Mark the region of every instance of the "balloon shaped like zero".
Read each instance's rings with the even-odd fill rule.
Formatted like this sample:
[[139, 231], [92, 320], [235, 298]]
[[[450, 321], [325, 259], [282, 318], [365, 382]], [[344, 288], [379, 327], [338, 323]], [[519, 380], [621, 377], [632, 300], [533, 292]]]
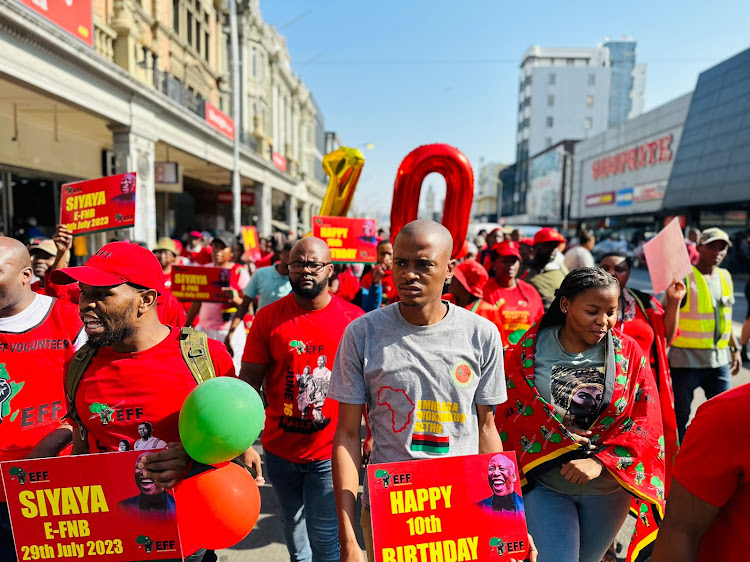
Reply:
[[399, 167], [394, 187], [391, 214], [391, 238], [393, 242], [400, 229], [408, 223], [418, 218], [418, 209], [422, 182], [427, 175], [434, 172], [440, 173], [445, 179], [447, 192], [444, 207], [442, 223], [451, 233], [453, 238], [452, 258], [456, 258], [460, 252], [467, 233], [473, 197], [474, 177], [471, 165], [467, 157], [457, 148], [444, 144], [432, 144], [419, 147], [406, 156]]
[[184, 448], [193, 459], [206, 464], [216, 464], [230, 460], [249, 448], [257, 438], [264, 425], [264, 409], [260, 396], [249, 384], [232, 377], [217, 377], [202, 383], [189, 394], [182, 406], [179, 417], [179, 433]]
[[252, 476], [247, 470], [234, 463], [230, 463], [223, 467], [207, 471], [181, 481], [175, 489], [176, 510], [181, 543], [184, 557], [201, 548], [216, 550], [231, 547], [243, 539], [252, 529], [257, 521], [260, 511], [261, 502], [259, 489]]

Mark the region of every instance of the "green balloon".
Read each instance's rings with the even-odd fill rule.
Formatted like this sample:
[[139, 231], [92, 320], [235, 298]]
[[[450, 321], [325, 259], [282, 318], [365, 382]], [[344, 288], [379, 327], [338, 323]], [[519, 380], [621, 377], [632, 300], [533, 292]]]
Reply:
[[179, 432], [182, 443], [188, 454], [197, 461], [206, 464], [216, 464], [231, 460], [246, 450], [255, 442], [263, 427], [265, 419], [262, 401], [258, 393], [249, 384], [232, 377], [217, 377], [202, 383], [189, 394], [182, 406], [179, 417]]

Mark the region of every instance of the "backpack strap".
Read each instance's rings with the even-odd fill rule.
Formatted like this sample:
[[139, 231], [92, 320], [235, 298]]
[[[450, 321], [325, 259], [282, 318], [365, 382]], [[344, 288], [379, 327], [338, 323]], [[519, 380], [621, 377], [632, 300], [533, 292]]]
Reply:
[[67, 370], [65, 380], [65, 391], [69, 404], [69, 411], [64, 417], [70, 419], [79, 426], [82, 441], [86, 439], [85, 429], [76, 410], [75, 401], [76, 392], [84, 373], [97, 351], [96, 347], [86, 343], [76, 352]]
[[182, 327], [180, 333], [180, 347], [184, 361], [190, 370], [197, 384], [204, 382], [209, 379], [216, 377], [215, 369], [208, 350], [208, 345], [206, 333], [194, 329], [190, 327]]

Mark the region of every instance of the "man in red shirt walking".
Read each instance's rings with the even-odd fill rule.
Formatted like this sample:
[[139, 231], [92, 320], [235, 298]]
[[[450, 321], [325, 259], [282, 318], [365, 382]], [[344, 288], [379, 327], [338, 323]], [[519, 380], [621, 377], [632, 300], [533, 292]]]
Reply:
[[488, 281], [488, 274], [482, 265], [473, 260], [467, 260], [457, 265], [453, 271], [453, 276], [450, 282], [449, 291], [455, 298], [455, 304], [471, 311], [489, 320], [495, 324], [500, 332], [504, 348], [508, 346], [504, 328], [503, 319], [498, 306], [491, 304], [483, 299], [483, 288]]
[[543, 303], [539, 294], [533, 286], [517, 278], [521, 261], [521, 256], [518, 242], [504, 241], [496, 244], [492, 249], [493, 263], [495, 277], [489, 280], [484, 287], [483, 294], [486, 301], [498, 305], [503, 319], [503, 324], [508, 341], [503, 342], [513, 347], [533, 323], [537, 321], [544, 313]]
[[[173, 488], [186, 473], [190, 460], [179, 441], [178, 418], [184, 400], [197, 384], [182, 355], [180, 327], [165, 326], [159, 320], [156, 310], [157, 297], [164, 288], [161, 267], [156, 257], [148, 249], [124, 242], [106, 244], [82, 266], [57, 270], [52, 273], [52, 280], [59, 284], [79, 282], [81, 293], [79, 311], [89, 342], [95, 352], [84, 372], [73, 396], [68, 396], [69, 415], [74, 423], [73, 454], [90, 454], [120, 450], [120, 443], [125, 440], [130, 450], [143, 436], [142, 426], [148, 422], [150, 436], [167, 443], [166, 450], [144, 456], [140, 463], [144, 478], [151, 479], [162, 488]], [[206, 345], [215, 376], [235, 376], [231, 357], [220, 342], [208, 339]], [[251, 448], [245, 455], [245, 460], [258, 465]], [[204, 551], [200, 551], [189, 560], [201, 561]]]
[[331, 370], [340, 339], [349, 323], [364, 314], [361, 309], [329, 293], [328, 283], [333, 271], [330, 252], [324, 241], [309, 236], [298, 242], [290, 252], [289, 275], [293, 293], [259, 310], [248, 336], [243, 355], [240, 377], [259, 391], [264, 383], [268, 405], [262, 442], [266, 457], [266, 470], [279, 500], [286, 542], [292, 561], [339, 561], [338, 529], [331, 470], [332, 442], [338, 418], [338, 403], [327, 398]]
[[[57, 431], [65, 410], [64, 393], [61, 376], [64, 363], [85, 340], [76, 307], [48, 296], [34, 293], [31, 288], [32, 271], [31, 258], [25, 246], [19, 241], [6, 237], [0, 238], [0, 461], [18, 460], [32, 456], [56, 456], [70, 441], [70, 430]], [[4, 491], [0, 486], [0, 558], [3, 562], [16, 560]], [[43, 437], [46, 443], [37, 446]]]
[[675, 459], [664, 520], [660, 527], [652, 558], [653, 562], [702, 562], [747, 560], [750, 552], [750, 536], [747, 532], [748, 514], [750, 510], [750, 455], [746, 446], [750, 436], [747, 421], [747, 412], [750, 407], [750, 385], [743, 385], [711, 399], [700, 406], [686, 433], [680, 450]]

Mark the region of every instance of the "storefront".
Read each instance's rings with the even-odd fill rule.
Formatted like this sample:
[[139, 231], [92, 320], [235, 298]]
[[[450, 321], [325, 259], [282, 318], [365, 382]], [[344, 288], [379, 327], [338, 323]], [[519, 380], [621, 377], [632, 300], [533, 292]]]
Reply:
[[687, 94], [638, 117], [577, 144], [574, 155], [573, 194], [571, 202], [571, 217], [585, 223], [589, 228], [642, 226], [656, 228], [664, 214], [663, 203], [671, 171], [681, 139], [683, 127], [690, 103], [691, 94]]

